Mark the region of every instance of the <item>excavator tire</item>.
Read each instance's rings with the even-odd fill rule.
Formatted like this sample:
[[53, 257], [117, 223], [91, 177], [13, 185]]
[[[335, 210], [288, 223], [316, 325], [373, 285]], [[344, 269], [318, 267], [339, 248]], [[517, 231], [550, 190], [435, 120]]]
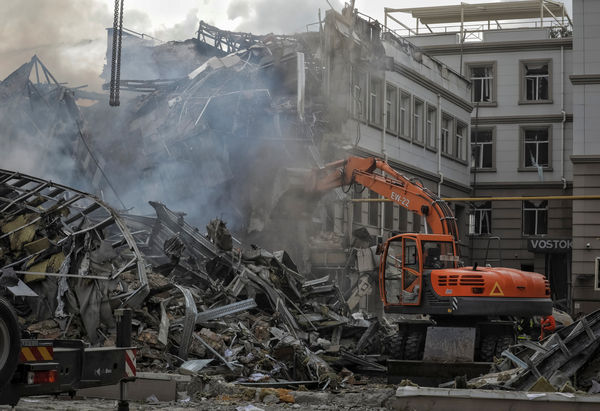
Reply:
[[507, 349], [512, 345], [514, 344], [514, 338], [510, 335], [503, 335], [498, 338], [496, 342], [495, 351], [495, 355], [497, 358], [501, 358], [501, 355], [503, 351]]
[[5, 299], [0, 296], [0, 390], [10, 381], [18, 363], [19, 353], [21, 347], [19, 327], [17, 317], [10, 303]]
[[479, 355], [479, 360], [483, 362], [492, 362], [496, 351], [496, 342], [497, 336], [492, 334], [484, 336], [480, 344]]
[[389, 355], [392, 359], [396, 359], [398, 360], [403, 359], [404, 355], [404, 349], [406, 337], [406, 334], [404, 330], [400, 330], [398, 333], [393, 336], [390, 340], [390, 344], [388, 350]]
[[409, 332], [406, 338], [406, 342], [404, 354], [404, 359], [409, 360], [420, 360], [422, 356], [423, 347], [425, 339], [425, 335], [422, 331], [414, 330]]

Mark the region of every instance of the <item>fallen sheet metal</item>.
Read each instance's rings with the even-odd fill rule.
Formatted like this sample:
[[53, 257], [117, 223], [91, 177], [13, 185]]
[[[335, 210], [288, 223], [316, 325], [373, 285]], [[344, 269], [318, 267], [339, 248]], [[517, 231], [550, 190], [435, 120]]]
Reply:
[[196, 323], [200, 323], [206, 321], [217, 319], [222, 317], [251, 309], [257, 307], [255, 300], [251, 298], [242, 301], [219, 307], [218, 307], [201, 312], [196, 315]]

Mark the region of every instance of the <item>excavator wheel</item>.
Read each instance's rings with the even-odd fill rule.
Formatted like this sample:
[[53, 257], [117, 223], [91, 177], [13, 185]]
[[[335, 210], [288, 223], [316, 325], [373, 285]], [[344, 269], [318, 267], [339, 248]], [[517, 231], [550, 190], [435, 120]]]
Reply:
[[483, 337], [480, 344], [479, 353], [479, 360], [483, 362], [492, 362], [496, 351], [496, 342], [497, 336], [492, 334], [488, 334]]
[[404, 355], [404, 349], [406, 341], [406, 331], [401, 329], [399, 332], [391, 337], [390, 340], [388, 351], [389, 354], [392, 359], [403, 359]]
[[510, 335], [503, 335], [498, 338], [496, 344], [495, 351], [495, 355], [497, 358], [501, 358], [501, 355], [503, 351], [507, 349], [512, 345], [514, 344], [514, 337]]
[[406, 342], [404, 354], [404, 359], [409, 360], [421, 360], [425, 341], [425, 333], [419, 330], [414, 330], [409, 332], [406, 338]]
[[21, 344], [19, 327], [17, 317], [10, 303], [5, 299], [0, 296], [0, 390], [10, 381], [18, 363], [19, 353]]

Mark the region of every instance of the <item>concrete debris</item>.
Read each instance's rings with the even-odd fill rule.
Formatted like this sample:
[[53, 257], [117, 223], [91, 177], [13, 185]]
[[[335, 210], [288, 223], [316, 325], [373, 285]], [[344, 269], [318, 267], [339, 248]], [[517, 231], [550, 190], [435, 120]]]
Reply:
[[[0, 251], [1, 283], [7, 285], [18, 312], [31, 335], [47, 338], [71, 337], [84, 339], [95, 345], [109, 344], [114, 338], [113, 308], [126, 305], [134, 308], [134, 340], [138, 348], [137, 369], [226, 375], [228, 379], [241, 382], [289, 386], [298, 381], [333, 388], [356, 380], [348, 377], [348, 368], [385, 372], [380, 340], [394, 333], [390, 326], [361, 314], [351, 314], [338, 289], [327, 276], [310, 280], [303, 275], [285, 251], [271, 252], [255, 246], [245, 247], [232, 237], [223, 221], [216, 219], [209, 224], [207, 234], [202, 234], [179, 214], [158, 203], [150, 203], [157, 213], [155, 218], [121, 214], [85, 193], [19, 173], [0, 171]], [[15, 287], [27, 287], [39, 297], [13, 291]], [[293, 402], [290, 398], [277, 394], [276, 401]]]
[[538, 343], [531, 341], [523, 341], [511, 347], [502, 354], [503, 360], [493, 366], [495, 372], [468, 381], [470, 387], [530, 391], [552, 392], [572, 389], [576, 388], [587, 392], [594, 389], [594, 384], [600, 375], [600, 362], [598, 358], [600, 351], [600, 309], [559, 330]]

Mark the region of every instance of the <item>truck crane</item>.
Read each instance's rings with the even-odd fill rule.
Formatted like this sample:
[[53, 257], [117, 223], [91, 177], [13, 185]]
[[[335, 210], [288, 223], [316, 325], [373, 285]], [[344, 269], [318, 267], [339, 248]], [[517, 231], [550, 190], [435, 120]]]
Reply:
[[345, 160], [334, 162], [312, 172], [306, 181], [306, 191], [313, 194], [323, 193], [334, 188], [359, 184], [424, 218], [426, 222], [426, 234], [406, 233], [391, 237], [384, 243], [380, 253], [379, 276], [379, 292], [386, 313], [428, 315], [430, 320], [400, 322], [398, 335], [389, 350], [397, 359], [420, 360], [426, 347], [442, 347], [454, 344], [459, 347], [472, 347], [473, 360], [490, 361], [515, 341], [515, 318], [527, 318], [550, 315], [552, 311], [549, 283], [541, 274], [500, 267], [459, 267], [458, 234], [456, 219], [449, 205], [418, 181], [401, 175], [382, 159], [351, 157]]

